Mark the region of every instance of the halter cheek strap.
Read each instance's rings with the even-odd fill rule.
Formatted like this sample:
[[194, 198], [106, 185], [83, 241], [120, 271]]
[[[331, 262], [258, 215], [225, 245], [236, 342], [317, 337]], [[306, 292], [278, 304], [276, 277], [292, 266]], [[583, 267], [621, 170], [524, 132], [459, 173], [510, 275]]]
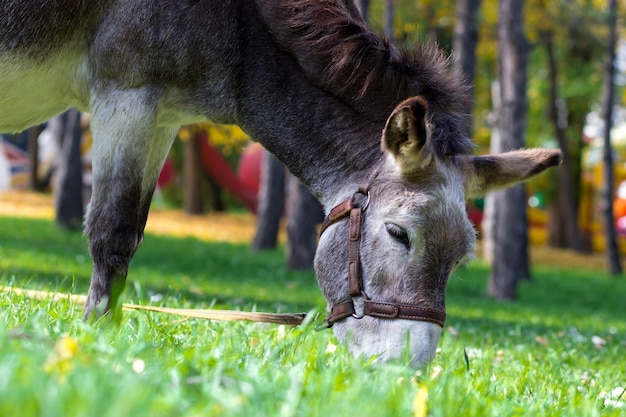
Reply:
[[[333, 306], [327, 319], [327, 326], [331, 327], [337, 322], [349, 317], [360, 319], [366, 315], [374, 317], [392, 319], [402, 319], [431, 322], [444, 327], [446, 315], [444, 311], [429, 308], [411, 304], [403, 304], [375, 301], [369, 299], [363, 287], [360, 254], [363, 215], [369, 204], [371, 196], [369, 190], [371, 184], [382, 167], [383, 158], [381, 158], [358, 189], [352, 196], [333, 208], [325, 218], [321, 228], [320, 237], [329, 226], [345, 218], [349, 218], [348, 270], [349, 292], [350, 299], [346, 301]], [[354, 305], [355, 297], [363, 297], [363, 315], [357, 315]]]

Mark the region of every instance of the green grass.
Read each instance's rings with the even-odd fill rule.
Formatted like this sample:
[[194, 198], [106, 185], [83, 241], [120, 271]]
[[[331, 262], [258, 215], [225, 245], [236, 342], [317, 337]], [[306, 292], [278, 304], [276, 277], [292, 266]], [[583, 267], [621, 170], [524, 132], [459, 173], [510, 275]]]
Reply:
[[[449, 318], [440, 343], [441, 351], [428, 369], [412, 369], [402, 360], [387, 364], [374, 363], [370, 358], [352, 358], [329, 331], [316, 332], [314, 323], [298, 328], [236, 322], [214, 322], [141, 312], [126, 312], [121, 325], [83, 323], [81, 307], [68, 302], [37, 301], [6, 293], [0, 294], [0, 416], [113, 416], [325, 416], [334, 415], [379, 416], [415, 416], [413, 401], [420, 390], [428, 391], [428, 416], [626, 416], [626, 397], [611, 404], [605, 396], [616, 388], [626, 386], [626, 279], [615, 280], [602, 273], [547, 266], [534, 267], [534, 281], [521, 284], [519, 302], [493, 301], [484, 296], [488, 267], [477, 262], [457, 272], [449, 284], [447, 300]], [[211, 307], [269, 311], [323, 311], [325, 305], [312, 273], [285, 272], [282, 252], [256, 254], [243, 245], [149, 235], [132, 263], [125, 301], [180, 307]], [[90, 266], [85, 237], [59, 230], [49, 221], [0, 217], [0, 285], [83, 293], [88, 289]]]

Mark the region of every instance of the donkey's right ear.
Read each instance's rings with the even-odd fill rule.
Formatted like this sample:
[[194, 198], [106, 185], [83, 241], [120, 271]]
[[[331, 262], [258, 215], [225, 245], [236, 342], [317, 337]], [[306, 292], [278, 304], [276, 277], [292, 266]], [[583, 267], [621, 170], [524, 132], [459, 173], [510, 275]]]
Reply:
[[382, 149], [393, 157], [402, 174], [409, 174], [417, 172], [427, 166], [432, 159], [430, 144], [430, 133], [426, 124], [427, 104], [421, 97], [413, 97], [399, 104], [394, 110], [388, 119], [383, 132]]
[[526, 149], [497, 154], [478, 156], [456, 156], [462, 161], [467, 178], [467, 197], [478, 197], [495, 190], [506, 188], [527, 180], [551, 167], [558, 166], [562, 160], [562, 152], [557, 149]]

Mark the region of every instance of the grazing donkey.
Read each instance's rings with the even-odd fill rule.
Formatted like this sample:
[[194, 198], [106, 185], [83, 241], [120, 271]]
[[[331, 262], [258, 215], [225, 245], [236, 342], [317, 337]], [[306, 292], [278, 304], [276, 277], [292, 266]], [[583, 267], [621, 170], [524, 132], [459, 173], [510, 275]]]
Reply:
[[408, 347], [413, 362], [427, 362], [434, 354], [445, 317], [445, 287], [452, 270], [474, 252], [475, 233], [465, 213], [465, 199], [527, 179], [560, 162], [560, 152], [548, 150], [515, 151], [499, 155], [473, 156], [465, 105], [467, 87], [447, 72], [447, 59], [433, 46], [424, 46], [409, 54], [368, 29], [349, 0], [4, 0], [0, 1], [0, 131], [17, 131], [44, 121], [71, 106], [90, 112], [93, 135], [93, 195], [85, 218], [93, 269], [85, 316], [99, 316], [115, 307], [125, 284], [129, 262], [142, 241], [148, 210], [159, 171], [180, 125], [208, 119], [215, 122], [237, 124], [277, 156], [321, 201], [328, 212], [315, 261], [317, 279], [330, 307], [328, 323], [353, 352], [395, 358]]

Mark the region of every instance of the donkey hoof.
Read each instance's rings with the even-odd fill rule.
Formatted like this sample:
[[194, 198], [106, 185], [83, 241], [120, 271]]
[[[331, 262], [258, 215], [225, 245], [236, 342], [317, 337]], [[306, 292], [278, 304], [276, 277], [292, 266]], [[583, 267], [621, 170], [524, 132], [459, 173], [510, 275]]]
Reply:
[[109, 304], [108, 306], [109, 297], [105, 296], [98, 301], [93, 301], [89, 295], [87, 302], [85, 306], [84, 316], [84, 320], [90, 322], [94, 322], [98, 320], [102, 317], [109, 312]]

